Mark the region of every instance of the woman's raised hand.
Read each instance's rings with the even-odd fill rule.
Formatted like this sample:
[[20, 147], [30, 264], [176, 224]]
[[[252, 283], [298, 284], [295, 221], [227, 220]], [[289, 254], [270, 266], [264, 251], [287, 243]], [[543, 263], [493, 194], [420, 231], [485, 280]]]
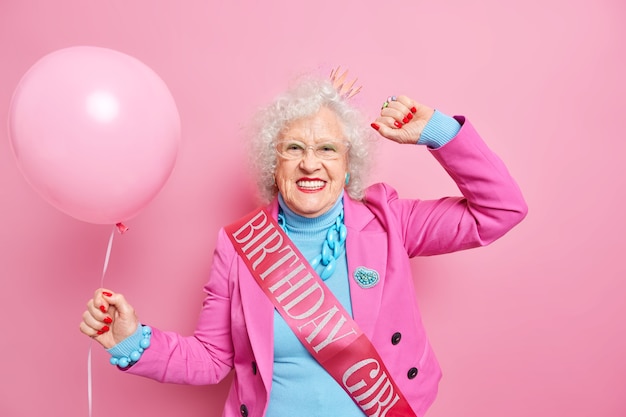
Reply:
[[80, 331], [86, 335], [94, 339], [107, 349], [112, 347], [134, 333], [139, 325], [139, 321], [132, 306], [126, 300], [123, 295], [106, 289], [101, 289], [95, 291], [93, 298], [87, 302], [87, 310], [83, 313], [82, 320], [80, 324]]
[[417, 143], [424, 128], [434, 113], [434, 109], [421, 104], [413, 100], [406, 96], [392, 96], [387, 99], [381, 108], [380, 115], [371, 125], [382, 136], [388, 139], [402, 144], [407, 143], [413, 144]]

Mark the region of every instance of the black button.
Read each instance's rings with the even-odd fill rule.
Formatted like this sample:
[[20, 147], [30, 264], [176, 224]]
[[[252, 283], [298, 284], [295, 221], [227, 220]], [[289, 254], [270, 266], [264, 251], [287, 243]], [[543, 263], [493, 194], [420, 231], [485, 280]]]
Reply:
[[252, 371], [255, 376], [257, 373], [257, 365], [255, 361], [252, 361], [251, 365], [252, 367]]
[[393, 345], [397, 345], [400, 341], [402, 337], [401, 333], [399, 332], [397, 332], [392, 335], [391, 342]]
[[412, 367], [408, 372], [407, 375], [409, 379], [412, 379], [416, 377], [418, 373], [418, 369], [416, 367]]
[[248, 410], [246, 405], [244, 404], [243, 403], [240, 407], [240, 412], [243, 417], [247, 417], [248, 415]]

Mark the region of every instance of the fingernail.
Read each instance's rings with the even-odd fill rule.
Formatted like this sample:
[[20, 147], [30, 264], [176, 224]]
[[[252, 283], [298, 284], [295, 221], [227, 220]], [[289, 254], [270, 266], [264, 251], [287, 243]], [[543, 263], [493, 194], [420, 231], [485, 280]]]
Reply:
[[102, 327], [100, 331], [105, 332], [106, 332], [110, 330], [109, 326], [106, 325]]
[[102, 312], [106, 312], [106, 309], [104, 305], [102, 305], [99, 307]]
[[398, 122], [399, 121], [394, 121], [394, 125], [398, 128], [401, 128], [402, 127], [402, 123]]
[[371, 123], [371, 127], [376, 130], [379, 130], [379, 125], [375, 123]]
[[416, 113], [417, 111], [416, 107], [414, 106], [410, 109], [412, 113]]
[[109, 317], [105, 317], [104, 322], [107, 324], [111, 324], [113, 320]]
[[413, 118], [413, 114], [412, 113], [408, 113], [406, 117], [410, 120]]
[[100, 330], [96, 332], [98, 333], [96, 334], [100, 335], [104, 333], [104, 332]]
[[403, 117], [403, 123], [405, 124], [409, 122], [409, 120], [406, 116], [404, 119]]
[[103, 292], [102, 294], [106, 296], [111, 297], [112, 295], [112, 293], [108, 292]]

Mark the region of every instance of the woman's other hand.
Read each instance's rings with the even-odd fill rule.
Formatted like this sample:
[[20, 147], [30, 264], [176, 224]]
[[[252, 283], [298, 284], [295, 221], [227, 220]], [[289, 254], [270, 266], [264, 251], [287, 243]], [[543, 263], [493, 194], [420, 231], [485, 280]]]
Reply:
[[403, 144], [408, 143], [413, 144], [417, 143], [424, 128], [434, 113], [434, 109], [418, 103], [406, 96], [390, 96], [381, 108], [380, 115], [371, 125], [382, 136], [390, 140]]
[[126, 338], [134, 333], [139, 325], [138, 319], [133, 308], [126, 300], [122, 294], [116, 293], [102, 288], [95, 291], [93, 298], [87, 302], [87, 310], [83, 313], [82, 320], [80, 324], [80, 331], [86, 335], [93, 338], [104, 347], [108, 349], [114, 346]]

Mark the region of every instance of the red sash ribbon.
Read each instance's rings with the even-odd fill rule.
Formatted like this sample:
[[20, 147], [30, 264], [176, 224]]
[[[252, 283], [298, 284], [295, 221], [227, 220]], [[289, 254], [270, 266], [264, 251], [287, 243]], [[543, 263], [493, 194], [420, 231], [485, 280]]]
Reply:
[[395, 383], [372, 344], [277, 223], [264, 208], [260, 208], [225, 228], [230, 240], [260, 286], [301, 342], [311, 354], [341, 386], [368, 417], [415, 417], [416, 415]]

